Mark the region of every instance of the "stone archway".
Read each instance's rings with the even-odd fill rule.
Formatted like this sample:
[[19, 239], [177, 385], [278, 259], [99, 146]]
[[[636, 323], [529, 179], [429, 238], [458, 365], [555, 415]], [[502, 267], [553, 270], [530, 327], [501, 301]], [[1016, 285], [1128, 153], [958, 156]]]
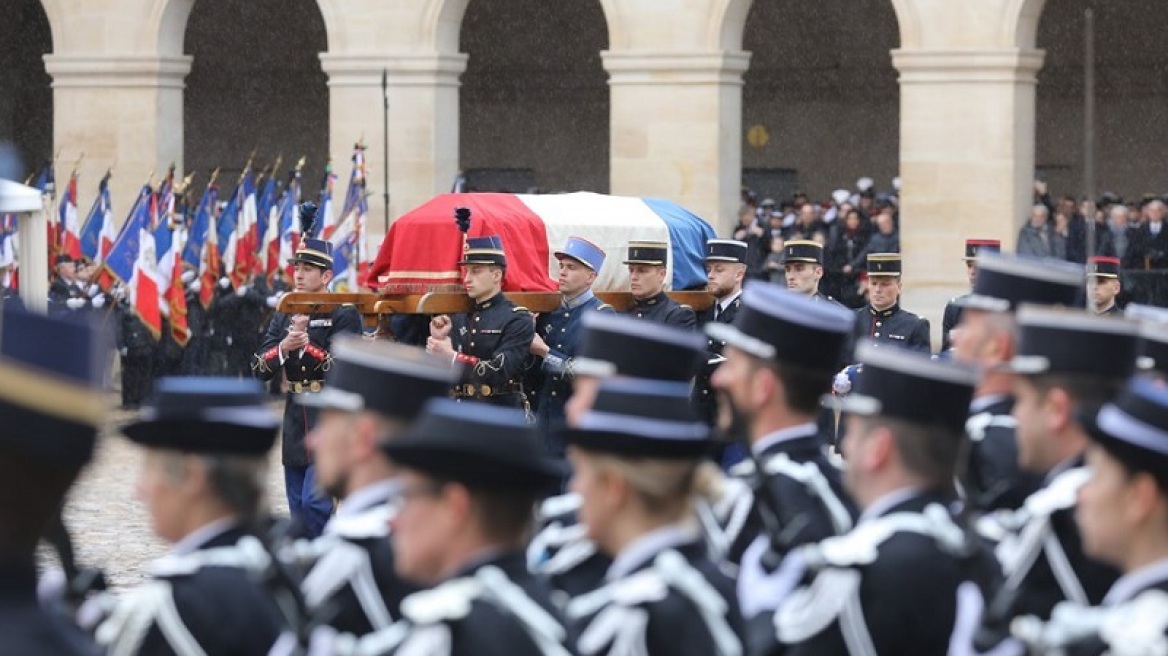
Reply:
[[608, 25], [600, 2], [554, 3], [555, 9], [537, 0], [477, 0], [468, 5], [462, 19], [459, 45], [469, 58], [460, 93], [460, 165], [469, 174], [471, 185], [485, 189], [521, 191], [533, 185], [545, 190], [606, 192], [609, 187], [609, 91], [600, 53], [608, 47]]
[[760, 182], [770, 171], [778, 186], [764, 193], [788, 196], [797, 189], [820, 201], [838, 187], [852, 189], [858, 177], [873, 177], [878, 189], [891, 189], [891, 179], [898, 174], [899, 148], [899, 84], [889, 53], [899, 44], [899, 28], [894, 7], [888, 0], [831, 0], [819, 2], [755, 2], [746, 17], [742, 47], [751, 53], [750, 67], [744, 75], [742, 161], [744, 170], [755, 171]]
[[1084, 0], [1047, 0], [1038, 24], [1036, 45], [1046, 52], [1045, 63], [1038, 76], [1037, 102], [1036, 165], [1046, 174], [1052, 194], [1078, 197], [1084, 190], [1084, 11], [1088, 6], [1094, 8], [1096, 61], [1096, 192], [1112, 191], [1129, 201], [1137, 201], [1146, 193], [1161, 195], [1168, 191], [1168, 156], [1162, 145], [1168, 126], [1168, 42], [1162, 37], [1168, 30], [1168, 15], [1157, 0], [1127, 0], [1103, 2]]
[[[251, 0], [243, 4], [226, 0], [197, 0], [184, 23], [183, 51], [193, 57], [184, 95], [183, 124], [185, 170], [199, 172], [202, 180], [208, 171], [219, 166], [225, 174], [240, 170], [253, 150], [258, 151], [257, 167], [268, 163], [279, 153], [283, 153], [285, 169], [303, 154], [309, 159], [305, 172], [306, 190], [312, 189], [322, 173], [329, 150], [329, 89], [318, 56], [328, 48], [326, 25], [316, 0]], [[174, 29], [184, 17], [179, 6], [171, 20], [163, 19], [162, 27]]]
[[0, 26], [0, 89], [4, 90], [0, 95], [0, 141], [12, 141], [20, 154], [25, 171], [32, 174], [44, 160], [53, 157], [53, 99], [50, 76], [46, 72], [42, 57], [54, 50], [49, 18], [40, 0], [12, 0], [13, 5], [8, 7], [5, 21]]

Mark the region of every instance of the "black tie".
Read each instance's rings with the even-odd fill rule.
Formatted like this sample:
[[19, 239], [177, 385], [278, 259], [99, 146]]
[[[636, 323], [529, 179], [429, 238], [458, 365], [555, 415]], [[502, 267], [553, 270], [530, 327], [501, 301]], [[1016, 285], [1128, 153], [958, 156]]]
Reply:
[[722, 308], [720, 303], [716, 303], [714, 310], [714, 321], [718, 321], [722, 313]]

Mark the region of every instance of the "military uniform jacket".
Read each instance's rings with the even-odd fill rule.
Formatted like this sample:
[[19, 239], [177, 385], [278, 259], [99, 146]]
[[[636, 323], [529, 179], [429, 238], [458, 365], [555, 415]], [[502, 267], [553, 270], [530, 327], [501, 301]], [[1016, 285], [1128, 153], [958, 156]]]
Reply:
[[570, 656], [569, 646], [571, 638], [561, 616], [551, 603], [547, 587], [526, 571], [522, 553], [506, 552], [494, 558], [471, 567], [459, 575], [430, 589], [410, 595], [402, 603], [403, 619], [388, 629], [369, 634], [354, 642], [346, 641], [329, 652], [341, 656], [352, 654], [424, 654], [434, 656]]
[[237, 655], [266, 654], [279, 635], [283, 624], [279, 609], [254, 577], [269, 563], [260, 543], [237, 529], [230, 529], [212, 538], [191, 553], [163, 557], [150, 566], [152, 578], [122, 599], [108, 619], [99, 626], [96, 634], [99, 643], [107, 647], [109, 655]]
[[1117, 303], [1113, 303], [1108, 309], [1098, 314], [1105, 315], [1109, 315], [1122, 316], [1123, 312]]
[[989, 550], [977, 550], [959, 559], [966, 535], [953, 521], [944, 496], [927, 493], [901, 499], [889, 498], [890, 507], [861, 520], [850, 533], [793, 551], [783, 568], [809, 562], [802, 584], [785, 597], [773, 619], [777, 637], [786, 655], [947, 654], [957, 612], [958, 587], [971, 580], [972, 561], [980, 568], [993, 567]]
[[55, 277], [49, 286], [49, 300], [50, 314], [57, 315], [75, 311], [67, 306], [67, 302], [71, 299], [83, 299], [87, 305], [90, 301], [82, 288], [59, 277]]
[[581, 497], [574, 492], [545, 499], [538, 512], [540, 529], [529, 543], [527, 551], [528, 566], [530, 571], [546, 581], [552, 590], [552, 600], [560, 607], [566, 606], [570, 599], [595, 590], [603, 585], [605, 576], [612, 561], [610, 557], [600, 552], [594, 542], [587, 537], [586, 527], [578, 522], [577, 513], [581, 503]]
[[125, 350], [127, 357], [136, 358], [152, 358], [158, 343], [147, 327], [130, 306], [128, 302], [123, 300], [118, 303], [115, 309], [117, 319], [116, 328], [116, 343], [119, 350]]
[[878, 311], [869, 304], [856, 311], [856, 321], [853, 334], [856, 343], [867, 338], [881, 344], [890, 344], [927, 353], [931, 351], [930, 325], [927, 319], [906, 311], [896, 304], [887, 309]]
[[[709, 424], [713, 425], [717, 418], [717, 397], [710, 383], [710, 379], [722, 360], [721, 356], [725, 343], [710, 337], [707, 342], [708, 358], [695, 380], [693, 390], [693, 403], [700, 416]], [[732, 324], [736, 316], [741, 303], [740, 292], [722, 311], [716, 311], [721, 303], [717, 303], [703, 313], [700, 322], [702, 326], [715, 321], [719, 323]]]
[[489, 299], [478, 303], [470, 313], [452, 316], [452, 327], [450, 338], [456, 352], [478, 359], [464, 367], [460, 388], [466, 391], [468, 384], [474, 393], [465, 395], [502, 405], [515, 405], [525, 364], [528, 358], [535, 329], [531, 314], [524, 308], [516, 305], [501, 293]]
[[942, 335], [941, 352], [945, 351], [951, 348], [950, 333], [959, 324], [963, 308], [956, 303], [961, 299], [969, 295], [963, 295], [961, 296], [952, 298], [946, 305], [943, 311], [942, 326]]
[[609, 571], [605, 585], [593, 592], [575, 598], [568, 604], [567, 615], [578, 633], [577, 650], [581, 656], [628, 654], [683, 656], [726, 656], [742, 654], [742, 625], [730, 580], [706, 556], [706, 549], [697, 531], [679, 526], [669, 526], [642, 537], [627, 548], [624, 557], [618, 557]]
[[696, 314], [692, 308], [679, 304], [662, 291], [656, 295], [645, 299], [635, 299], [631, 308], [626, 314], [633, 317], [657, 322], [682, 328], [693, 329], [696, 325]]
[[536, 323], [536, 331], [542, 338], [549, 348], [548, 356], [543, 359], [533, 380], [537, 390], [536, 401], [537, 422], [544, 434], [564, 428], [564, 407], [572, 391], [572, 360], [576, 353], [583, 327], [582, 319], [589, 311], [613, 312], [612, 306], [602, 303], [590, 290], [565, 303], [553, 313], [541, 315]]
[[282, 462], [284, 466], [303, 467], [312, 462], [305, 445], [305, 435], [316, 423], [317, 410], [295, 403], [294, 384], [322, 384], [332, 360], [330, 352], [333, 337], [340, 334], [361, 334], [362, 320], [353, 306], [341, 306], [328, 313], [311, 314], [308, 324], [309, 344], [302, 351], [286, 354], [282, 364], [278, 346], [288, 333], [292, 317], [279, 311], [273, 315], [252, 367], [258, 378], [266, 382], [282, 371], [290, 387], [284, 411], [282, 434]]
[[388, 627], [400, 618], [400, 606], [403, 598], [416, 591], [416, 586], [404, 582], [395, 573], [388, 523], [395, 512], [398, 484], [387, 481], [368, 486], [346, 498], [324, 528], [322, 536], [313, 540], [298, 541], [281, 551], [281, 555], [295, 570], [304, 572], [301, 587], [306, 604], [316, 617], [341, 632], [359, 636]]
[[97, 647], [73, 624], [62, 615], [58, 615], [42, 607], [37, 597], [36, 565], [31, 557], [25, 562], [0, 562], [0, 653], [27, 656], [95, 656], [98, 652]]
[[1042, 478], [1021, 470], [1018, 465], [1018, 450], [1016, 440], [1016, 423], [1011, 413], [1014, 403], [1013, 396], [1002, 396], [981, 400], [975, 399], [974, 408], [966, 424], [971, 449], [964, 484], [966, 500], [978, 511], [987, 512], [1003, 509], [1013, 510], [1019, 508], [1028, 496], [1042, 486]]
[[1055, 605], [1061, 601], [1068, 600], [1084, 605], [1098, 605], [1120, 574], [1117, 570], [1085, 555], [1074, 517], [1077, 491], [1090, 476], [1079, 458], [1068, 467], [1050, 475], [1042, 488], [1030, 495], [1017, 511], [1003, 511], [980, 518], [977, 529], [984, 535], [998, 542], [995, 551], [1007, 580], [1018, 580], [1009, 617], [1029, 615], [1047, 619]]

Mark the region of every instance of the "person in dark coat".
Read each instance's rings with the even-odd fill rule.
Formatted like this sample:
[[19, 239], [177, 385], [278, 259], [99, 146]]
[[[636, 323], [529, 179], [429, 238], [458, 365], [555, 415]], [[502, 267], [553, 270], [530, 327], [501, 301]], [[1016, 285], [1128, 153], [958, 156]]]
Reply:
[[[287, 391], [282, 433], [282, 461], [285, 471], [285, 487], [290, 510], [304, 537], [316, 537], [320, 534], [333, 508], [332, 500], [315, 485], [311, 454], [305, 446], [305, 436], [316, 425], [317, 409], [296, 403], [297, 395], [320, 393], [326, 372], [331, 365], [331, 346], [334, 336], [346, 334], [360, 335], [363, 321], [353, 306], [342, 305], [328, 312], [292, 316], [278, 312], [273, 315], [253, 365], [257, 377], [266, 382], [281, 371], [286, 381]], [[327, 286], [332, 277], [331, 242], [306, 238], [291, 261], [295, 267], [294, 279], [297, 291], [327, 294]]]
[[[1000, 240], [984, 239], [967, 239], [965, 243], [965, 253], [963, 259], [966, 265], [969, 284], [971, 289], [975, 286], [977, 277], [977, 267], [976, 260], [979, 253], [984, 252], [1001, 252]], [[962, 310], [961, 300], [969, 295], [963, 295], [950, 299], [943, 310], [942, 329], [942, 340], [940, 352], [944, 353], [950, 349], [952, 345], [950, 332], [959, 324]]]
[[518, 306], [503, 294], [502, 286], [507, 264], [501, 238], [497, 236], [468, 239], [464, 259], [458, 263], [464, 268], [464, 285], [474, 305], [471, 312], [452, 316], [442, 315], [432, 318], [426, 350], [446, 357], [452, 362], [464, 365], [462, 379], [452, 392], [459, 399], [480, 400], [493, 405], [522, 408], [531, 413], [530, 400], [521, 383], [535, 335], [535, 327], [531, 315], [525, 307]]
[[84, 290], [78, 282], [76, 275], [76, 264], [68, 254], [60, 254], [55, 257], [54, 264], [54, 275], [49, 288], [49, 314], [54, 316], [73, 313], [81, 310], [89, 305], [90, 301]]
[[239, 286], [225, 296], [220, 310], [224, 319], [223, 328], [225, 332], [227, 375], [232, 376], [247, 377], [251, 376], [253, 358], [260, 345], [260, 336], [263, 329], [263, 318], [268, 309], [266, 303], [266, 281], [250, 280]]
[[[732, 324], [738, 312], [746, 273], [747, 244], [741, 241], [716, 239], [707, 241], [705, 258], [708, 282], [707, 289], [715, 300], [714, 304], [701, 315], [699, 323], [704, 326], [713, 322]], [[718, 400], [709, 380], [723, 359], [721, 354], [725, 343], [712, 337], [707, 340], [708, 359], [694, 380], [693, 402], [701, 418], [710, 426], [715, 425], [718, 417]]]
[[[1083, 462], [1090, 440], [1079, 418], [1081, 413], [1089, 413], [1114, 397], [1135, 370], [1138, 345], [1138, 323], [1090, 314], [1087, 310], [1022, 306], [1017, 313], [1018, 344], [1009, 368], [1017, 374], [1013, 415], [1017, 422], [1018, 461], [1022, 469], [1044, 477], [1042, 487], [1029, 496], [1018, 511], [991, 515], [981, 526], [987, 536], [998, 539], [997, 552], [1008, 584], [1000, 594], [1011, 603], [994, 603], [995, 608], [1007, 608], [1001, 617], [988, 618], [990, 624], [1002, 624], [1021, 616], [1032, 615], [1045, 620], [1060, 601], [1071, 600], [1097, 606], [1119, 575], [1113, 567], [1086, 554], [1075, 521], [1077, 491], [1089, 475]], [[1041, 541], [1022, 537], [1034, 535], [1046, 535]]]
[[408, 596], [401, 604], [403, 618], [392, 627], [366, 635], [356, 643], [356, 653], [425, 654], [436, 656], [542, 656], [568, 653], [571, 638], [559, 611], [552, 603], [549, 589], [526, 569], [522, 552], [534, 503], [542, 491], [558, 486], [563, 470], [559, 463], [541, 454], [540, 436], [517, 409], [435, 398], [425, 405], [422, 415], [406, 433], [382, 445], [398, 472], [400, 505], [391, 523], [396, 572], [403, 578], [428, 589]]
[[592, 285], [605, 260], [605, 252], [590, 242], [578, 237], [569, 237], [563, 249], [553, 253], [559, 262], [558, 290], [563, 296], [562, 306], [555, 311], [538, 317], [531, 352], [538, 359], [529, 378], [536, 396], [535, 410], [537, 426], [543, 436], [547, 451], [551, 456], [564, 457], [564, 446], [558, 437], [566, 426], [565, 406], [572, 393], [573, 365], [583, 331], [584, 316], [593, 311], [612, 313], [613, 309], [593, 294]]
[[268, 556], [255, 534], [260, 525], [267, 455], [276, 440], [278, 424], [257, 381], [206, 377], [160, 378], [143, 416], [122, 429], [127, 438], [145, 449], [137, 487], [150, 515], [155, 533], [172, 546], [169, 554], [150, 566], [151, 579], [124, 595], [96, 631], [97, 640], [113, 654], [135, 655], [206, 654], [264, 654], [275, 642], [285, 622], [277, 604], [258, 579], [267, 566]]
[[868, 256], [868, 277], [869, 303], [856, 311], [856, 320], [853, 334], [855, 343], [865, 340], [931, 353], [931, 337], [928, 319], [902, 309], [899, 304], [901, 288], [901, 257], [899, 253], [873, 253]]
[[418, 589], [395, 574], [389, 523], [400, 501], [401, 483], [394, 478], [396, 471], [379, 447], [408, 430], [428, 399], [445, 396], [459, 372], [440, 357], [428, 355], [418, 348], [341, 336], [333, 344], [334, 363], [326, 378], [326, 387], [318, 394], [300, 394], [296, 401], [321, 409], [320, 420], [308, 436], [307, 445], [313, 454], [317, 484], [341, 503], [335, 516], [328, 521], [320, 538], [299, 542], [286, 552], [294, 555], [293, 570], [303, 572], [302, 591], [310, 612], [327, 617], [327, 624], [338, 631], [359, 636], [386, 628], [401, 618], [401, 600]]
[[158, 340], [130, 305], [128, 300], [122, 299], [115, 308], [116, 322], [116, 342], [121, 361], [122, 407], [126, 409], [136, 409], [148, 395], [154, 380], [155, 353], [158, 347]]
[[1122, 290], [1120, 278], [1120, 262], [1119, 258], [1107, 256], [1094, 256], [1088, 259], [1087, 268], [1087, 284], [1088, 306], [1095, 314], [1104, 315], [1122, 315], [1122, 309], [1116, 301]]
[[667, 264], [669, 253], [668, 243], [660, 242], [642, 242], [636, 241], [628, 243], [628, 259], [622, 262], [629, 267], [630, 289], [634, 304], [625, 314], [641, 319], [645, 319], [678, 327], [692, 329], [696, 327], [696, 315], [693, 309], [680, 304], [668, 297], [665, 291]]
[[96, 332], [88, 325], [5, 308], [0, 314], [0, 364], [9, 370], [8, 384], [0, 385], [0, 419], [5, 427], [0, 433], [0, 536], [0, 653], [27, 656], [89, 656], [98, 653], [94, 643], [64, 614], [38, 600], [37, 545], [60, 511], [67, 493], [84, 466], [92, 459], [99, 428], [105, 421], [100, 389], [104, 367]]
[[565, 613], [581, 636], [576, 648], [583, 654], [620, 653], [627, 645], [636, 644], [646, 656], [728, 656], [741, 654], [743, 630], [731, 579], [708, 557], [707, 543], [691, 519], [698, 468], [712, 445], [709, 427], [699, 419], [690, 405], [687, 390], [669, 382], [614, 377], [601, 383], [593, 408], [565, 435], [573, 468], [571, 487], [581, 498], [579, 521], [600, 552], [612, 558], [601, 588], [568, 601]]
[[976, 540], [969, 540], [949, 508], [954, 499], [952, 482], [963, 437], [964, 416], [974, 389], [975, 372], [953, 363], [931, 360], [924, 354], [866, 343], [856, 347], [862, 368], [853, 391], [843, 402], [849, 428], [841, 444], [848, 464], [845, 486], [862, 511], [854, 531], [791, 551], [770, 581], [773, 594], [783, 600], [773, 618], [775, 636], [784, 649], [773, 652], [790, 655], [913, 654], [945, 654], [958, 616], [958, 592], [966, 584], [981, 583], [980, 572], [994, 572], [993, 553]]

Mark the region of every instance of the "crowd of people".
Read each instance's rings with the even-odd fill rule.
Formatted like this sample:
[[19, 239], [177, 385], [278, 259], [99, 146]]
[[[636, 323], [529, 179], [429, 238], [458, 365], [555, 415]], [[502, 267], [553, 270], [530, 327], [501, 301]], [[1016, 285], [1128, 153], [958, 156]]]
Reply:
[[[31, 654], [358, 654], [608, 655], [1164, 653], [1168, 627], [1168, 312], [1136, 305], [1123, 314], [1084, 308], [1087, 280], [1116, 276], [1120, 263], [1107, 254], [1083, 264], [1005, 253], [993, 239], [966, 242], [972, 289], [954, 300], [949, 355], [934, 357], [926, 320], [899, 308], [900, 254], [857, 250], [867, 292], [862, 307], [850, 309], [821, 291], [830, 257], [815, 211], [800, 209], [767, 257], [756, 240], [712, 239], [705, 246], [709, 308], [666, 290], [668, 244], [636, 241], [621, 254], [632, 284], [628, 306], [608, 307], [591, 289], [608, 253], [575, 236], [556, 250], [560, 307], [536, 317], [502, 293], [509, 257], [498, 236], [468, 237], [461, 265], [469, 312], [428, 317], [420, 335], [394, 343], [361, 338], [357, 310], [339, 303], [310, 314], [273, 313], [250, 363], [260, 380], [283, 380], [284, 420], [275, 419], [260, 381], [219, 377], [163, 377], [121, 433], [144, 450], [138, 488], [158, 533], [173, 549], [150, 568], [150, 582], [120, 595], [91, 594], [61, 538], [65, 573], [36, 582], [35, 543], [59, 514], [62, 497], [90, 455], [102, 423], [97, 331], [83, 323], [6, 310], [0, 317], [0, 365], [25, 372], [19, 382], [72, 402], [48, 403], [14, 384], [0, 384], [0, 409], [10, 427], [1, 432], [0, 549], [4, 549], [0, 640], [5, 652]], [[295, 290], [324, 294], [333, 271], [330, 243], [306, 238], [293, 260]], [[291, 522], [273, 522], [264, 499], [264, 464], [280, 433]], [[782, 283], [748, 279], [752, 266], [776, 254]], [[53, 350], [27, 351], [31, 339], [51, 339]]]

